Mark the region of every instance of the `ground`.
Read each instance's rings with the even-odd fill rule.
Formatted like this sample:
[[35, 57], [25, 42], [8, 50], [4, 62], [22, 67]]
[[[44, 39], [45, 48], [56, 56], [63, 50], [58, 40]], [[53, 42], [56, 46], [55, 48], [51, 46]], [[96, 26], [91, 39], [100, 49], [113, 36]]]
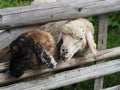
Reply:
[[[107, 48], [110, 48], [120, 46], [120, 16], [119, 18], [120, 12], [113, 12], [115, 13], [110, 13], [109, 15], [108, 26], [109, 24], [108, 31], [107, 44]], [[0, 8], [4, 8], [11, 7], [20, 6], [29, 5], [32, 0], [0, 0]], [[104, 88], [117, 85], [120, 85], [120, 73], [116, 73], [111, 75], [105, 76], [104, 81]], [[78, 83], [77, 86], [77, 90], [93, 90], [93, 88], [94, 80], [88, 80], [90, 81], [85, 81], [81, 83]], [[97, 17], [90, 17], [89, 19], [94, 25], [97, 33], [97, 27], [98, 29], [97, 25], [98, 25], [97, 21]], [[63, 90], [71, 90], [71, 86], [67, 86], [63, 88], [65, 89]], [[116, 58], [120, 58], [119, 56], [117, 57], [108, 59], [106, 60], [111, 60]]]

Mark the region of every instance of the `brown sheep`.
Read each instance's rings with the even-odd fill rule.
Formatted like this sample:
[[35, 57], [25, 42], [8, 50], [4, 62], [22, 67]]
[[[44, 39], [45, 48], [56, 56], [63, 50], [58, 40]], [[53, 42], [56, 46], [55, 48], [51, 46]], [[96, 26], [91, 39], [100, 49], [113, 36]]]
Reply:
[[51, 68], [55, 68], [57, 63], [54, 58], [53, 56], [54, 56], [56, 48], [55, 50], [55, 42], [52, 36], [48, 33], [44, 31], [36, 30], [31, 30], [21, 35], [15, 40], [10, 44], [10, 50], [9, 52], [11, 53], [10, 62], [9, 69], [10, 67], [10, 74], [14, 77], [19, 77], [23, 74], [24, 74], [25, 71], [32, 68], [37, 65], [41, 62], [47, 66], [47, 67]]

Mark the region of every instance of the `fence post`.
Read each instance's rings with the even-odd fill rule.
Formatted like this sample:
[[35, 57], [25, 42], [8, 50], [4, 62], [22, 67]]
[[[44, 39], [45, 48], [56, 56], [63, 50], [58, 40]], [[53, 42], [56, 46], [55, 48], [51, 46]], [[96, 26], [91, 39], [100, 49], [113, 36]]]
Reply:
[[[102, 50], [106, 48], [107, 40], [107, 23], [108, 19], [107, 15], [100, 15], [99, 18], [99, 24], [98, 37], [97, 48], [98, 50]], [[101, 90], [103, 86], [103, 79], [105, 78], [101, 77], [100, 78], [96, 78], [94, 84], [94, 90]], [[95, 62], [97, 63], [101, 63], [105, 61], [99, 61], [101, 62]]]

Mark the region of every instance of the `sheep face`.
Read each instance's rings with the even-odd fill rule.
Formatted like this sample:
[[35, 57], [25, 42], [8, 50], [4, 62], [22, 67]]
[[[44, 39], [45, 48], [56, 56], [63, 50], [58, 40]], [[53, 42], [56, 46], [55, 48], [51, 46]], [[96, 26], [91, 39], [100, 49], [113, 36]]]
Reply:
[[62, 33], [61, 39], [62, 37], [62, 42], [60, 50], [60, 57], [64, 60], [68, 60], [72, 58], [75, 53], [79, 50], [83, 50], [86, 44], [86, 39], [84, 33], [84, 31], [81, 31], [81, 36], [80, 34], [78, 38], [75, 38], [68, 34], [64, 34]]

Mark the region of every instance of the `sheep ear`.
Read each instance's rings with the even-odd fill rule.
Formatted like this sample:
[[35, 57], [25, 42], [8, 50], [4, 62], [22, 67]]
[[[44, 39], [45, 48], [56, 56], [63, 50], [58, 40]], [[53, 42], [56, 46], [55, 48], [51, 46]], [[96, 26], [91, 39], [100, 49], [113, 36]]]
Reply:
[[61, 31], [58, 37], [57, 44], [61, 41], [62, 37], [62, 33], [63, 34]]
[[53, 61], [54, 58], [52, 58], [53, 56], [48, 53], [43, 49], [42, 45], [38, 42], [38, 44], [37, 42], [34, 46], [34, 50], [36, 54], [36, 56], [37, 56], [39, 60], [41, 60], [43, 64], [50, 68], [54, 68], [56, 64], [55, 62], [54, 64], [55, 60]]
[[62, 37], [62, 31], [59, 35], [56, 47], [57, 47], [57, 53], [59, 60], [60, 58], [60, 52], [61, 46], [63, 42]]
[[95, 44], [93, 36], [91, 32], [87, 32], [86, 34], [86, 38], [91, 51], [92, 51], [95, 55], [97, 51], [94, 47], [94, 42]]

